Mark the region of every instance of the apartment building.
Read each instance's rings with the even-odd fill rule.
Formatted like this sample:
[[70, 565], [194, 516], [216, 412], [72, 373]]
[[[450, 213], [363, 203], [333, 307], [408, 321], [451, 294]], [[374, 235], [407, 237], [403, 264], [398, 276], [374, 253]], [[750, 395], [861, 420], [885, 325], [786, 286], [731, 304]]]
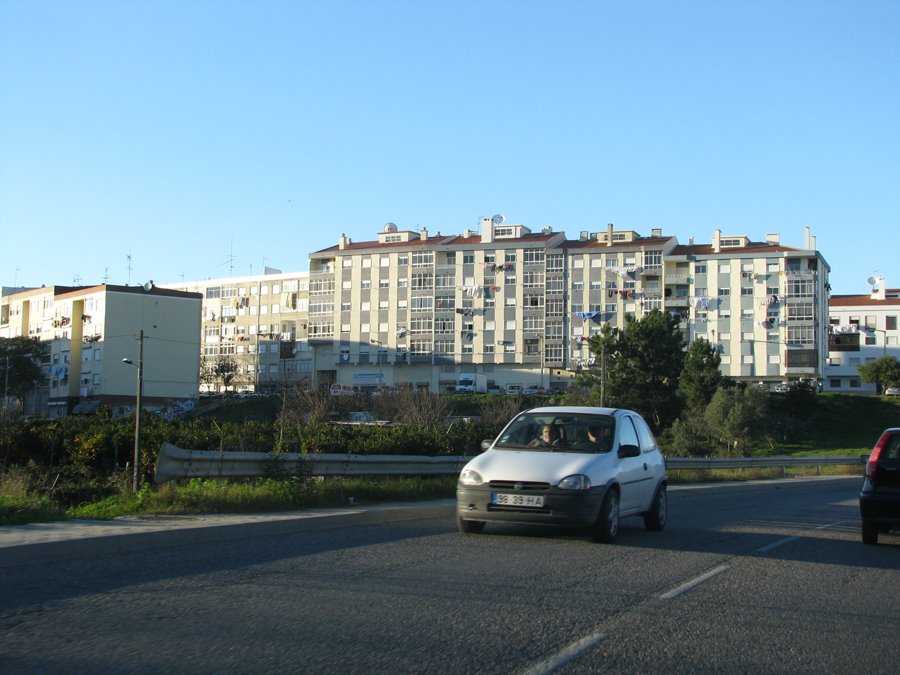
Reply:
[[308, 301], [308, 272], [286, 273], [267, 267], [264, 274], [168, 284], [164, 287], [202, 295], [201, 360], [201, 392], [220, 392], [225, 385], [221, 377], [215, 375], [215, 365], [224, 361], [233, 363], [235, 370], [227, 389], [239, 392], [253, 392], [270, 390], [287, 383], [314, 386], [314, 354], [306, 340]]
[[26, 403], [24, 412], [54, 418], [72, 414], [92, 412], [101, 404], [112, 406], [121, 412], [134, 410], [138, 379], [137, 364], [143, 363], [143, 404], [152, 410], [190, 404], [196, 400], [198, 389], [201, 296], [164, 289], [149, 282], [143, 286], [123, 286], [105, 285], [86, 287], [53, 286], [21, 290], [3, 295], [0, 307], [0, 337], [28, 336], [48, 344], [43, 367], [47, 380]]
[[341, 234], [337, 246], [310, 254], [309, 299], [309, 343], [314, 352], [318, 381], [361, 389], [402, 385], [434, 391], [450, 390], [460, 372], [480, 372], [495, 385], [521, 383], [555, 388], [571, 385], [580, 369], [597, 367], [587, 341], [607, 323], [621, 328], [628, 316], [639, 318], [656, 308], [678, 315], [686, 340], [707, 339], [722, 352], [722, 373], [744, 381], [776, 383], [803, 378], [822, 379], [827, 355], [828, 266], [808, 233], [804, 250], [780, 245], [779, 235], [768, 235], [766, 242], [753, 242], [745, 236], [723, 236], [717, 230], [710, 245], [683, 244], [655, 228], [648, 237], [609, 225], [604, 232], [582, 232], [576, 241], [546, 227], [537, 232], [497, 217], [481, 219], [480, 233], [468, 230], [458, 235], [430, 235], [426, 229], [404, 232], [389, 222], [373, 241], [354, 242]]
[[877, 385], [864, 383], [859, 379], [858, 366], [884, 356], [900, 357], [900, 331], [897, 326], [900, 313], [900, 289], [886, 289], [884, 276], [870, 277], [871, 293], [856, 295], [833, 295], [829, 304], [829, 351], [825, 382], [826, 391], [875, 394]]

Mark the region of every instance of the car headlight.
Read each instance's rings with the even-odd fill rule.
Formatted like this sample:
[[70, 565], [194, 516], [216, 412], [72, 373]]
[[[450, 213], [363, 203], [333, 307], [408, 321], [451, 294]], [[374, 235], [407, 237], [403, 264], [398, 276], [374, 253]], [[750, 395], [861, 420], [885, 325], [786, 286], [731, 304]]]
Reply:
[[588, 490], [591, 486], [590, 480], [586, 475], [578, 474], [565, 477], [556, 486], [562, 489], [577, 490]]
[[461, 473], [459, 479], [459, 484], [466, 486], [477, 486], [483, 484], [483, 480], [479, 473], [470, 469], [464, 469]]

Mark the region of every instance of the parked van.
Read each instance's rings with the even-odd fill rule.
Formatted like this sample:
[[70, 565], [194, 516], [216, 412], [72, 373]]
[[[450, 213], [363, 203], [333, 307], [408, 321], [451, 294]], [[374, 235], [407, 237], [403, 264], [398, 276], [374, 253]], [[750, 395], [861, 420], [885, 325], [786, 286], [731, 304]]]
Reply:
[[351, 396], [356, 395], [356, 393], [351, 386], [336, 384], [332, 384], [330, 388], [329, 392], [331, 396]]

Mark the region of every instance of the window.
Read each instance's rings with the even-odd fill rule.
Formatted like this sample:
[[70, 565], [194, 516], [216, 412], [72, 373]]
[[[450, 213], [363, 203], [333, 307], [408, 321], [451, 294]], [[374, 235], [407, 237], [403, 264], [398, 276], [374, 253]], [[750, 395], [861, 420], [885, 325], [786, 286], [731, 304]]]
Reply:
[[719, 266], [719, 273], [722, 274], [730, 273], [731, 271], [730, 263], [720, 263]]
[[897, 316], [890, 316], [885, 316], [885, 326], [886, 330], [897, 330]]
[[753, 288], [754, 287], [751, 286], [747, 287], [742, 287], [741, 290], [741, 295], [744, 296], [752, 295], [753, 293]]
[[434, 262], [434, 253], [430, 251], [424, 252], [416, 252], [412, 254], [412, 267], [432, 266]]
[[704, 263], [696, 263], [694, 267], [694, 271], [695, 275], [703, 274], [707, 274], [707, 265]]
[[464, 265], [469, 264], [475, 264], [475, 256], [474, 252], [464, 252], [462, 259]]
[[545, 251], [542, 249], [526, 249], [524, 252], [524, 264], [543, 264], [545, 259]]
[[654, 268], [662, 266], [662, 250], [649, 250], [644, 252], [644, 268]]
[[723, 297], [730, 296], [730, 288], [719, 288], [717, 292], [717, 293], [719, 297]]

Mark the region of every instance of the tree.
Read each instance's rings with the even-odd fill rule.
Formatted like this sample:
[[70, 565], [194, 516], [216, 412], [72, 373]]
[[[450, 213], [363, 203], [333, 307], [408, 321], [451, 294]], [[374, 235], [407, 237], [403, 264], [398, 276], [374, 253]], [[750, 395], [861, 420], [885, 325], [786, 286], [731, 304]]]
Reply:
[[220, 383], [226, 392], [238, 373], [238, 365], [232, 357], [228, 356], [220, 356], [212, 365], [212, 370], [215, 382]]
[[859, 374], [862, 381], [868, 383], [875, 383], [880, 393], [881, 387], [889, 387], [900, 386], [900, 363], [894, 356], [884, 356], [872, 361], [864, 364], [860, 364], [857, 368]]
[[766, 426], [766, 394], [756, 387], [729, 387], [721, 386], [714, 394], [704, 414], [704, 418], [711, 435], [719, 442], [722, 455], [747, 455], [752, 446], [763, 437]]
[[[657, 430], [664, 428], [676, 418], [680, 407], [676, 392], [684, 361], [684, 342], [675, 317], [654, 309], [640, 320], [627, 316], [624, 329], [617, 329], [605, 324], [601, 334], [591, 337], [591, 351], [597, 356], [605, 375], [603, 404], [636, 410]], [[596, 371], [581, 381], [592, 385], [591, 401], [599, 403], [601, 385]]]
[[722, 376], [719, 369], [721, 358], [716, 348], [704, 339], [697, 339], [690, 344], [686, 353], [684, 366], [679, 379], [679, 391], [688, 409], [695, 409], [705, 407], [711, 400], [722, 381]]
[[43, 382], [44, 376], [40, 363], [42, 358], [46, 352], [46, 345], [38, 340], [23, 336], [9, 338], [0, 338], [0, 370], [2, 377], [0, 383], [4, 388], [4, 394], [13, 395], [16, 399], [21, 400]]

